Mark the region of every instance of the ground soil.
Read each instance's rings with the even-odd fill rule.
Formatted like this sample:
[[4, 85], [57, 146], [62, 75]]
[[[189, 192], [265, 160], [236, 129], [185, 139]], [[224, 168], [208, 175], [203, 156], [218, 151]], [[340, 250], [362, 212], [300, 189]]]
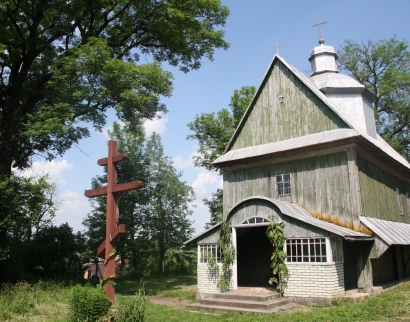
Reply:
[[180, 309], [185, 308], [188, 304], [192, 303], [192, 301], [185, 299], [174, 298], [164, 297], [157, 295], [156, 295], [148, 297], [153, 304], [163, 305], [171, 307]]

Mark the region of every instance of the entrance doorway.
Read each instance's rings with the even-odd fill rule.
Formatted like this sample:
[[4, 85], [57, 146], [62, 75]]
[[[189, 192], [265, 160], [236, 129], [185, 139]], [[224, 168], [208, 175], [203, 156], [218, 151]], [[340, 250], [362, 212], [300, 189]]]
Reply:
[[237, 286], [259, 286], [266, 287], [270, 286], [268, 282], [271, 277], [270, 259], [272, 251], [272, 247], [266, 235], [267, 226], [259, 226], [255, 227], [236, 228], [236, 235], [237, 241], [236, 245], [237, 255]]

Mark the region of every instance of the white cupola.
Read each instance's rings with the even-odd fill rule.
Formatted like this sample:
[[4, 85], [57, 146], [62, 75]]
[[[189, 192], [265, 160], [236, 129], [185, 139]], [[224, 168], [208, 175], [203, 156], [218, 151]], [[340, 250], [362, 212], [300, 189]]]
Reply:
[[338, 72], [337, 62], [337, 55], [333, 47], [324, 45], [324, 40], [321, 38], [319, 42], [319, 46], [315, 47], [310, 53], [309, 61], [311, 62], [312, 72], [311, 79], [316, 87], [320, 89], [327, 97], [341, 109], [342, 109], [350, 121], [361, 127], [370, 136], [377, 139], [377, 135], [372, 104], [376, 98], [366, 87], [354, 79]]

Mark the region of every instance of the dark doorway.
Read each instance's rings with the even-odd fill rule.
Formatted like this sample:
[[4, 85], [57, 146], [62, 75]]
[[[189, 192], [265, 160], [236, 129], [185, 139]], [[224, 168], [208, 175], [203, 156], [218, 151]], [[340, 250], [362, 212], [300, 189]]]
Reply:
[[236, 228], [237, 242], [237, 264], [238, 286], [269, 286], [268, 282], [271, 277], [270, 258], [272, 251], [270, 242], [266, 235], [267, 225], [258, 227]]

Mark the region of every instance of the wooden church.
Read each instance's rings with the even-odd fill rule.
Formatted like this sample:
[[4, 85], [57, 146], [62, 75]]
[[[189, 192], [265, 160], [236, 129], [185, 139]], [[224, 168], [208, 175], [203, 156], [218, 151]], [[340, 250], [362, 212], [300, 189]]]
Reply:
[[[231, 289], [235, 290], [240, 286], [266, 286], [271, 275], [270, 258], [272, 250], [266, 235], [266, 229], [271, 219], [285, 224], [287, 263], [290, 276], [283, 295], [296, 299], [331, 299], [343, 296], [346, 290], [355, 289], [369, 292], [373, 286], [405, 278], [410, 274], [410, 164], [377, 134], [372, 106], [375, 97], [360, 83], [348, 76], [338, 73], [337, 56], [332, 46], [327, 46], [322, 39], [309, 55], [313, 75], [307, 77], [279, 56], [275, 55], [258, 89], [225, 151], [213, 164], [223, 170], [223, 214], [232, 227], [232, 240], [237, 256], [232, 264]], [[220, 292], [217, 286], [218, 279], [208, 263], [210, 257], [220, 261], [217, 245], [219, 224], [186, 242], [187, 246], [198, 245], [198, 296]]]

